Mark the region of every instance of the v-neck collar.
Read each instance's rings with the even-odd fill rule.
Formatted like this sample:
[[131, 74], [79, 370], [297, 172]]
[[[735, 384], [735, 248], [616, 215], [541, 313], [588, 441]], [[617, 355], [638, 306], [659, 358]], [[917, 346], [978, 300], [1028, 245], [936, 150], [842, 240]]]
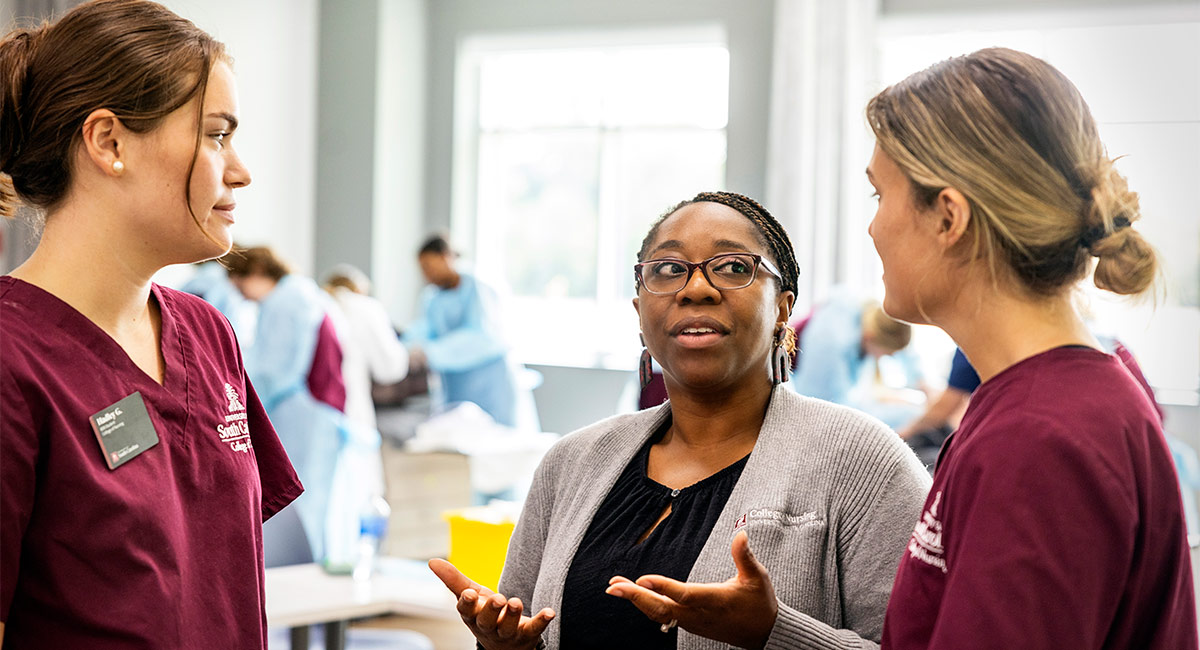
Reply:
[[3, 276], [0, 280], [11, 285], [12, 289], [26, 293], [48, 322], [63, 330], [65, 335], [76, 338], [106, 364], [122, 372], [127, 377], [134, 378], [137, 389], [168, 396], [186, 402], [186, 371], [178, 324], [169, 298], [165, 298], [159, 285], [151, 282], [151, 297], [158, 304], [160, 315], [160, 348], [164, 362], [164, 377], [161, 385], [133, 361], [126, 351], [106, 332], [90, 319], [57, 296], [34, 284], [12, 276]]

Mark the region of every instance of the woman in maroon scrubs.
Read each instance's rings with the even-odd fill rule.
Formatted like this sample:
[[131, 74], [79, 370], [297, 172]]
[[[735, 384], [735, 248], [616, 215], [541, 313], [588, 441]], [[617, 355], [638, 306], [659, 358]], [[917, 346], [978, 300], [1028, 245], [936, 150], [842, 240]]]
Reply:
[[299, 495], [301, 488], [245, 372], [232, 330], [224, 318], [200, 299], [153, 284], [150, 279], [163, 266], [218, 257], [230, 249], [235, 190], [251, 182], [231, 143], [239, 109], [229, 60], [220, 42], [159, 5], [141, 0], [100, 0], [79, 6], [52, 25], [11, 32], [0, 44], [0, 206], [10, 215], [18, 200], [44, 213], [46, 226], [31, 259], [0, 280], [0, 549], [0, 640], [7, 648], [266, 648], [261, 522]]
[[881, 645], [891, 649], [985, 649], [1133, 648], [1156, 650], [1197, 648], [1197, 626], [1189, 552], [1178, 482], [1154, 404], [1119, 358], [1105, 353], [1071, 302], [1077, 283], [1091, 277], [1099, 288], [1128, 296], [1149, 291], [1156, 272], [1155, 253], [1132, 225], [1140, 218], [1137, 199], [1105, 150], [1086, 103], [1072, 83], [1051, 65], [1030, 55], [1006, 49], [988, 49], [942, 62], [883, 91], [866, 108], [877, 142], [867, 173], [880, 202], [869, 231], [883, 264], [884, 308], [895, 318], [940, 326], [957, 342], [982, 380], [957, 431], [945, 441], [925, 508], [901, 560], [885, 620]]

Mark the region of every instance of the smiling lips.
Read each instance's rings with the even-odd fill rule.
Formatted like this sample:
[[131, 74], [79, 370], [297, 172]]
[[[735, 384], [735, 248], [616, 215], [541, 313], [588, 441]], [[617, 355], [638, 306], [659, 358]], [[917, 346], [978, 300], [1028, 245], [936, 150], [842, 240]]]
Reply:
[[213, 210], [220, 213], [225, 218], [231, 222], [234, 222], [233, 211], [236, 206], [235, 202], [221, 205], [214, 206]]

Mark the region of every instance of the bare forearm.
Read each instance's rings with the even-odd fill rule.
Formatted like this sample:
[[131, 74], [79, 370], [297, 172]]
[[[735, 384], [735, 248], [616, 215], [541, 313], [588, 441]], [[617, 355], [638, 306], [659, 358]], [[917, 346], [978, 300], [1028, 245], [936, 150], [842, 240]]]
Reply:
[[901, 438], [907, 439], [920, 432], [945, 425], [952, 424], [956, 416], [969, 399], [970, 394], [948, 386], [944, 392], [931, 404], [927, 408], [924, 414], [898, 432]]

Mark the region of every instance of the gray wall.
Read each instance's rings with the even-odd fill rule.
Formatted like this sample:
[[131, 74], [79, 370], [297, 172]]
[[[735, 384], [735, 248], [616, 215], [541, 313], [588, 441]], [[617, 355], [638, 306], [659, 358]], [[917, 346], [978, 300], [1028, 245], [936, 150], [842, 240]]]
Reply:
[[319, 7], [317, 126], [317, 149], [315, 186], [316, 208], [314, 251], [314, 273], [319, 275], [338, 262], [348, 262], [370, 270], [375, 174], [375, 142], [376, 78], [379, 0], [322, 0]]
[[298, 182], [294, 191], [314, 194], [315, 212], [312, 273], [318, 278], [337, 263], [351, 263], [368, 273], [374, 281], [374, 294], [388, 307], [394, 321], [402, 324], [412, 320], [419, 283], [412, 252], [424, 230], [423, 203], [426, 65], [427, 0], [320, 0], [315, 177], [312, 183]]
[[454, 96], [457, 46], [466, 35], [497, 34], [543, 31], [665, 26], [705, 23], [723, 24], [728, 34], [730, 54], [730, 99], [728, 133], [727, 188], [761, 198], [764, 192], [773, 31], [774, 0], [747, 0], [739, 3], [725, 0], [615, 0], [588, 2], [553, 0], [529, 0], [502, 2], [491, 0], [438, 0], [429, 2], [429, 78], [427, 102], [427, 159], [425, 193], [425, 226], [428, 231], [450, 229]]

